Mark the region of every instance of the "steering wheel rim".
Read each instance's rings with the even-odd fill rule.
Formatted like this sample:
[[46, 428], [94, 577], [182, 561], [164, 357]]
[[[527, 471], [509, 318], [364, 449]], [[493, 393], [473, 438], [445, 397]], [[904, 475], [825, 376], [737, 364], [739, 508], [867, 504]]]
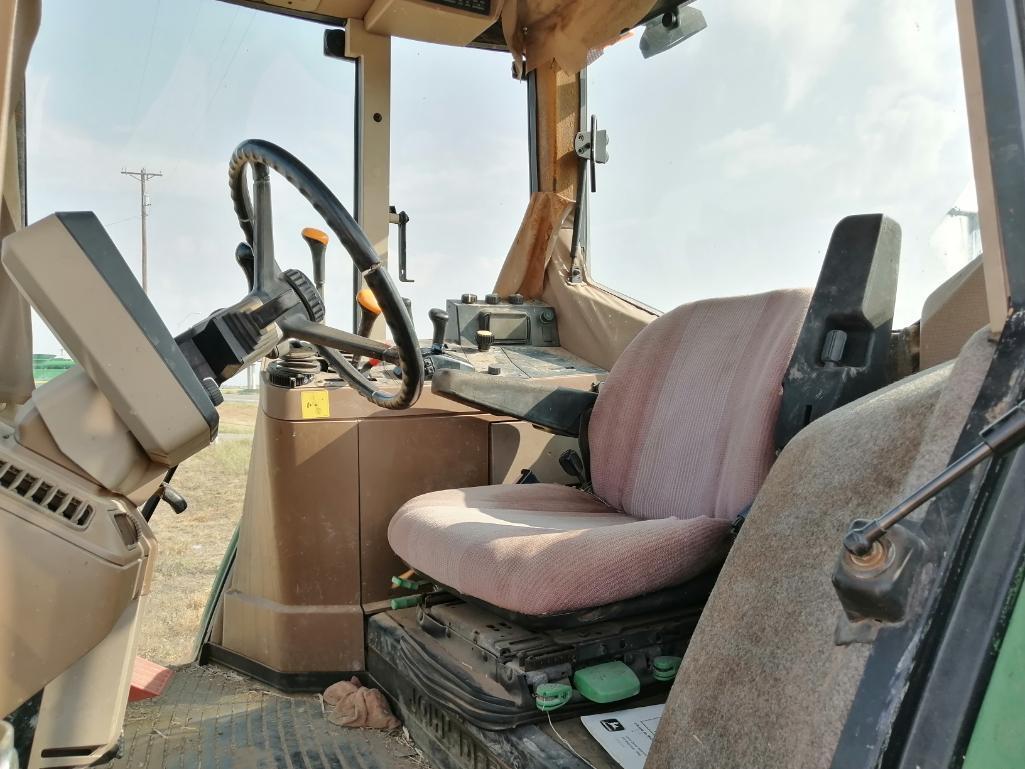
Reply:
[[[324, 337], [308, 324], [293, 327], [311, 331], [309, 340], [325, 358], [332, 369], [362, 395], [380, 407], [391, 409], [408, 408], [421, 394], [424, 378], [424, 366], [413, 322], [389, 273], [382, 265], [371, 243], [360, 226], [324, 182], [296, 157], [279, 146], [265, 140], [251, 139], [238, 144], [229, 163], [229, 184], [233, 205], [246, 241], [254, 252], [254, 293], [264, 291], [281, 273], [273, 255], [268, 169], [272, 169], [292, 185], [322, 217], [343, 246], [377, 299], [397, 350], [401, 377], [399, 390], [393, 394], [380, 391], [335, 349], [324, 344]], [[257, 194], [257, 210], [251, 203], [245, 170], [253, 166], [254, 185], [265, 184], [265, 195]], [[313, 323], [314, 327], [330, 330], [325, 324]]]

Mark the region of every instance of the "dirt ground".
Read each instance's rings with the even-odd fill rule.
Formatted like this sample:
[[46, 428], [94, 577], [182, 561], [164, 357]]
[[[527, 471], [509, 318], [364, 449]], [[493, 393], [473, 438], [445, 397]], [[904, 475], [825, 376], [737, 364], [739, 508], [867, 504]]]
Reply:
[[151, 524], [158, 539], [158, 555], [153, 589], [142, 627], [138, 655], [162, 664], [176, 664], [190, 660], [198, 627], [214, 577], [241, 514], [257, 407], [256, 403], [226, 402], [219, 407], [220, 425], [217, 443], [179, 466], [172, 485], [188, 499], [189, 507], [182, 515], [176, 515], [165, 504], [158, 507]]

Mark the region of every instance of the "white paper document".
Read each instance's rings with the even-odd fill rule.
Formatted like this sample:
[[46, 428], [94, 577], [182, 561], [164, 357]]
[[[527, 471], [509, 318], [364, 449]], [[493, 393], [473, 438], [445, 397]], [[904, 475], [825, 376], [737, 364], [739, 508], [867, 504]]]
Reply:
[[615, 760], [625, 769], [642, 769], [664, 708], [664, 704], [655, 705], [601, 714], [582, 716], [581, 721], [590, 733]]

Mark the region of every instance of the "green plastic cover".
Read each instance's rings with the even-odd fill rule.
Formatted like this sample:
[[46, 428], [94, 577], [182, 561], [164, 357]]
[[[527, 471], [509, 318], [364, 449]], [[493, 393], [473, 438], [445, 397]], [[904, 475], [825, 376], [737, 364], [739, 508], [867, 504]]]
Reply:
[[585, 698], [598, 703], [606, 703], [618, 701], [638, 694], [640, 690], [640, 682], [633, 670], [621, 661], [613, 661], [578, 670], [574, 673], [573, 680], [574, 686]]

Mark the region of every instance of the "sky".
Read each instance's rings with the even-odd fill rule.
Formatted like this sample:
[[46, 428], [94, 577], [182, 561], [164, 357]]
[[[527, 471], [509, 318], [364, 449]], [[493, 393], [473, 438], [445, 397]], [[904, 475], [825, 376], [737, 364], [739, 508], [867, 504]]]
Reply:
[[[927, 293], [972, 256], [964, 219], [946, 216], [951, 207], [975, 208], [953, 1], [903, 0], [898, 5], [837, 0], [815, 4], [762, 0], [698, 0], [709, 28], [650, 61], [639, 56], [636, 36], [609, 49], [589, 70], [590, 108], [610, 134], [610, 163], [600, 167], [591, 214], [591, 259], [594, 278], [663, 310], [695, 299], [814, 284], [832, 226], [849, 213], [884, 212], [904, 228], [897, 322], [913, 322]], [[139, 187], [119, 172], [143, 167], [164, 174], [149, 184], [150, 299], [175, 334], [245, 294], [244, 278], [232, 259], [240, 234], [227, 191], [227, 162], [234, 147], [245, 138], [265, 138], [285, 146], [321, 176], [346, 206], [352, 203], [354, 65], [322, 56], [323, 26], [207, 0], [43, 0], [44, 16], [28, 72], [28, 207], [30, 222], [57, 210], [94, 210], [133, 269], [139, 264]], [[429, 336], [428, 309], [465, 292], [487, 293], [513, 238], [529, 196], [526, 87], [511, 78], [508, 55], [395, 40], [393, 46], [391, 202], [410, 216], [408, 243], [410, 284], [402, 284], [422, 336]], [[273, 180], [276, 254], [281, 265], [310, 269], [300, 229], [321, 224], [316, 214], [283, 180]], [[328, 323], [348, 327], [351, 269], [348, 257], [335, 243], [328, 248]], [[59, 344], [37, 323], [36, 352], [58, 352]]]

